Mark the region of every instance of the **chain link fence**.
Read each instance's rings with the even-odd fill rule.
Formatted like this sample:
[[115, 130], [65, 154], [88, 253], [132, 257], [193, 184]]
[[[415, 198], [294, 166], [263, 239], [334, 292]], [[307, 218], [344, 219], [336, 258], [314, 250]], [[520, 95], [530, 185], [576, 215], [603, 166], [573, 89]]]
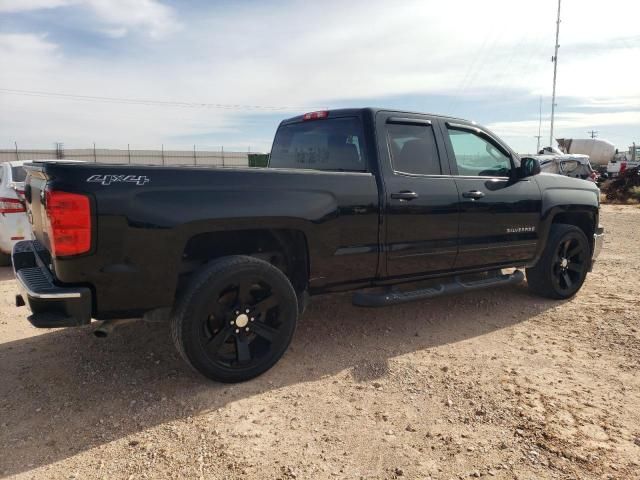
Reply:
[[199, 150], [195, 147], [191, 150], [167, 150], [163, 148], [159, 150], [87, 148], [83, 149], [65, 149], [60, 146], [54, 149], [0, 149], [0, 162], [22, 160], [39, 160], [46, 159], [75, 160], [87, 162], [116, 164], [159, 165], [173, 166], [182, 165], [235, 166], [267, 166], [267, 154], [244, 152], [217, 150]]

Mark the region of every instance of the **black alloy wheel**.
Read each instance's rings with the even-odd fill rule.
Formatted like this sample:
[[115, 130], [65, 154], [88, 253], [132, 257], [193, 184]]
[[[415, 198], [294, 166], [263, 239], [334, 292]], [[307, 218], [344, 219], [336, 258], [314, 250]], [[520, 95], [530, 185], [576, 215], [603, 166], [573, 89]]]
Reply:
[[583, 284], [590, 267], [591, 246], [583, 230], [574, 225], [564, 224], [552, 224], [546, 243], [545, 249], [535, 266], [526, 269], [527, 282], [530, 289], [541, 296], [556, 299], [566, 299], [576, 294]]
[[553, 273], [552, 280], [556, 289], [564, 293], [572, 292], [575, 286], [581, 282], [587, 270], [588, 252], [580, 238], [575, 235], [569, 235], [557, 246], [552, 269]]
[[236, 382], [253, 378], [270, 368], [285, 353], [294, 332], [298, 313], [296, 293], [285, 275], [270, 263], [251, 257], [229, 256], [215, 261], [196, 277], [181, 299], [173, 320], [173, 337], [179, 351], [193, 368], [212, 379], [225, 382]]

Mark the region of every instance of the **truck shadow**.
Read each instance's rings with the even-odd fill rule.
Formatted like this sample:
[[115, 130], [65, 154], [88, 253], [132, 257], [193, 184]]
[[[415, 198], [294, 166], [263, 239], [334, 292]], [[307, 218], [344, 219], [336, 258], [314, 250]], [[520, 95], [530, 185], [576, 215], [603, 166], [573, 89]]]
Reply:
[[0, 344], [0, 469], [0, 476], [13, 475], [49, 464], [161, 424], [214, 410], [235, 401], [294, 384], [313, 381], [345, 371], [350, 371], [353, 382], [366, 382], [385, 375], [389, 368], [389, 359], [408, 353], [425, 350], [479, 336], [529, 320], [536, 315], [560, 304], [531, 296], [523, 285], [378, 309], [363, 309], [352, 306], [348, 295], [320, 297], [315, 299], [301, 321], [290, 350], [274, 368], [261, 377], [242, 384], [226, 385], [208, 381], [185, 366], [172, 346], [167, 325], [138, 322], [123, 326], [106, 339], [94, 339], [91, 327], [51, 331], [24, 339]]

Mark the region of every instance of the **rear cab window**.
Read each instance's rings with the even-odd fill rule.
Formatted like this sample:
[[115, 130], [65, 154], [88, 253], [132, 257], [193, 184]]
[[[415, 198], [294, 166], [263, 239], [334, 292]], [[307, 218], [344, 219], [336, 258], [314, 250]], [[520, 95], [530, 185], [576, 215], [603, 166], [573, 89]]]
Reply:
[[394, 172], [422, 175], [438, 175], [442, 173], [438, 150], [434, 133], [430, 121], [421, 124], [397, 122], [387, 122], [386, 128], [387, 138], [393, 168]]
[[269, 168], [310, 169], [329, 171], [352, 172], [367, 172], [367, 165], [364, 150], [364, 137], [362, 124], [359, 117], [351, 117], [324, 118], [281, 125], [276, 133], [269, 162]]

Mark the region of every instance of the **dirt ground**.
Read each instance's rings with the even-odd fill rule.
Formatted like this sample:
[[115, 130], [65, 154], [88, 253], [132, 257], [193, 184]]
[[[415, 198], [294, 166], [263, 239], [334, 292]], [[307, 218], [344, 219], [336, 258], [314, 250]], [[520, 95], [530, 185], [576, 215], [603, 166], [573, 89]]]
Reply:
[[106, 339], [93, 338], [90, 327], [61, 330], [36, 330], [25, 319], [27, 310], [13, 306], [15, 286], [10, 269], [0, 269], [0, 477], [47, 479], [65, 478], [346, 479], [402, 478], [412, 479], [489, 478], [526, 479], [640, 478], [640, 308], [640, 206], [603, 206], [602, 222], [608, 233], [604, 251], [581, 292], [569, 302], [548, 301], [531, 295], [523, 285], [380, 309], [353, 308], [348, 295], [316, 298], [302, 319], [290, 350], [276, 367], [258, 379], [234, 386], [212, 383], [192, 372], [177, 358], [166, 325], [135, 323], [123, 326]]

